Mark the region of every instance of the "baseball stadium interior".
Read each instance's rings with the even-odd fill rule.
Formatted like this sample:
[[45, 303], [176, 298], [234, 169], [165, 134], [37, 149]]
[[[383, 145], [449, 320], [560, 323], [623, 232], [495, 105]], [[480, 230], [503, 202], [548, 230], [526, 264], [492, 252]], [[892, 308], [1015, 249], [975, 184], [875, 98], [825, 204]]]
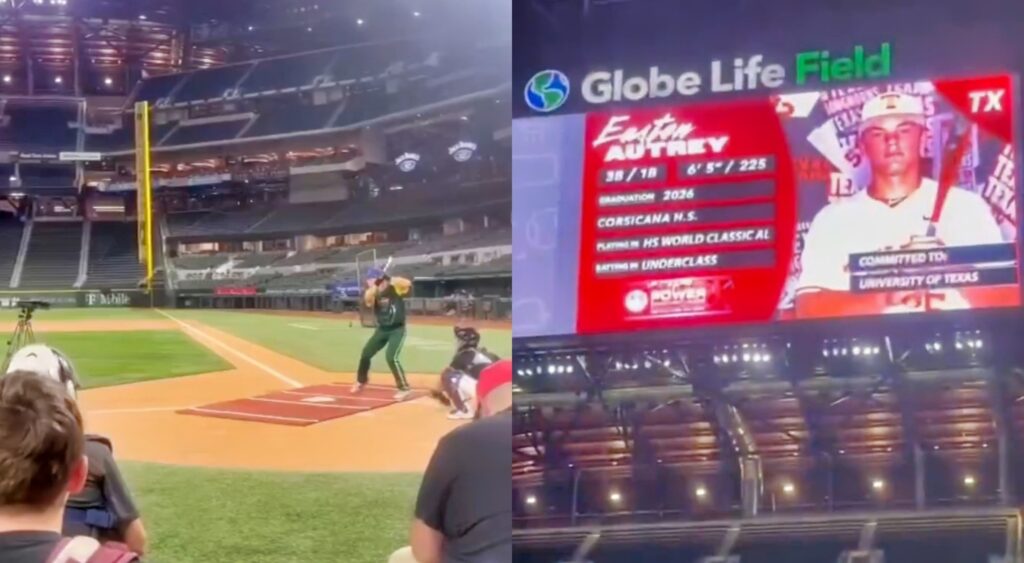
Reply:
[[[514, 536], [517, 562], [890, 563], [1022, 561], [1021, 495], [1024, 490], [1024, 356], [1020, 344], [1024, 320], [1019, 307], [999, 309], [782, 322], [777, 318], [732, 324], [701, 322], [703, 310], [664, 330], [644, 330], [639, 315], [616, 331], [584, 331], [578, 316], [557, 331], [515, 337]], [[514, 110], [515, 160], [546, 154], [543, 149], [520, 157], [519, 132], [544, 121], [570, 124], [585, 113], [588, 127], [607, 116], [625, 123], [641, 110], [700, 122], [692, 100], [668, 93], [630, 95], [630, 81], [646, 82], [649, 65], [653, 92], [656, 72], [707, 71], [707, 61], [763, 52], [765, 59], [814, 46], [837, 53], [848, 44], [828, 34], [855, 35], [863, 28], [845, 22], [852, 12], [884, 19], [896, 3], [735, 2], [683, 7], [632, 0], [537, 1], [525, 3], [514, 12], [516, 82], [526, 86], [527, 102]], [[994, 50], [1013, 50], [1006, 67], [1019, 69], [1020, 51], [992, 35], [999, 12], [985, 1], [972, 8], [960, 3], [956, 18], [975, 31], [986, 30]], [[923, 40], [911, 56], [917, 35], [904, 40], [901, 65], [910, 59], [936, 73], [946, 70], [927, 55], [936, 42]], [[896, 37], [933, 4], [906, 1], [907, 17], [870, 37]], [[594, 76], [629, 77], [623, 90], [580, 93]], [[581, 301], [575, 311], [600, 311], [618, 304]], [[560, 287], [578, 281], [555, 275], [553, 296], [572, 295]], [[842, 84], [831, 92], [855, 92], [857, 88]], [[543, 46], [525, 37], [552, 37]], [[589, 264], [580, 268], [580, 279], [593, 273]], [[584, 183], [588, 181], [557, 178], [553, 183]], [[545, 118], [565, 102], [569, 110]], [[522, 265], [516, 261], [517, 294]], [[877, 228], [867, 220], [856, 229]]]
[[[348, 309], [356, 302], [365, 268], [391, 258], [393, 271], [415, 280], [414, 313], [451, 313], [454, 297], [483, 318], [509, 318], [511, 283], [509, 87], [510, 41], [489, 31], [487, 10], [440, 3], [432, 14], [410, 2], [63, 0], [5, 0], [0, 3], [0, 258], [0, 291], [48, 291], [52, 301], [81, 299], [82, 292], [97, 292], [108, 300], [131, 301], [147, 276], [139, 238], [141, 201], [136, 195], [136, 149], [145, 146], [151, 154], [155, 299], [183, 307], [284, 308], [320, 311]], [[144, 102], [149, 105], [148, 139], [136, 128], [135, 107]], [[440, 21], [477, 31], [441, 33]]]

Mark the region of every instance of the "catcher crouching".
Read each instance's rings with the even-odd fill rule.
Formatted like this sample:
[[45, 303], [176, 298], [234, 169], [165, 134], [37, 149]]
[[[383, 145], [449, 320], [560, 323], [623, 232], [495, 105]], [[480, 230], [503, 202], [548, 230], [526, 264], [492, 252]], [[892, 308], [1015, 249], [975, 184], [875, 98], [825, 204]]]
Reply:
[[500, 359], [497, 355], [480, 346], [481, 335], [475, 328], [455, 326], [454, 333], [457, 343], [457, 349], [451, 363], [443, 370], [440, 382], [440, 388], [432, 391], [431, 396], [451, 408], [448, 418], [457, 420], [474, 418], [476, 414], [476, 387], [480, 374], [484, 369]]

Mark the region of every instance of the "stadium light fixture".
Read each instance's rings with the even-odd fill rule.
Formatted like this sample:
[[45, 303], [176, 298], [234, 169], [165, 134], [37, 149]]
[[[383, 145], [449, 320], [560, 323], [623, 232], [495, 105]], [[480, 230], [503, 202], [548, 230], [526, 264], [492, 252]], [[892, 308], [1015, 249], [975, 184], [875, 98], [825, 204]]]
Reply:
[[612, 491], [609, 495], [609, 499], [614, 503], [619, 503], [622, 499], [621, 494], [617, 491]]
[[782, 489], [785, 494], [791, 496], [795, 494], [796, 490], [795, 485], [791, 482], [787, 482], [783, 484]]
[[60, 76], [56, 76], [54, 79], [54, 83], [58, 84], [62, 84], [63, 82], [63, 78]]
[[537, 499], [535, 495], [529, 495], [525, 497], [525, 504], [532, 506], [537, 504]]
[[884, 480], [875, 478], [871, 484], [873, 490], [881, 492], [885, 488], [885, 484]]
[[975, 330], [973, 331], [956, 332], [954, 345], [957, 350], [971, 354], [976, 353], [984, 347], [984, 340], [980, 331]]
[[111, 86], [113, 83], [113, 79], [109, 76], [104, 78], [104, 84], [107, 86]]
[[706, 498], [708, 493], [706, 488], [703, 486], [698, 486], [695, 490], [695, 494], [698, 499], [702, 499]]
[[147, 20], [147, 16], [144, 14], [140, 14], [139, 19], [143, 21], [145, 21]]
[[5, 84], [9, 84], [11, 83], [13, 79], [11, 75], [9, 74], [4, 74], [2, 78], [2, 79]]
[[356, 21], [357, 25], [361, 26], [364, 25], [365, 21], [364, 19], [360, 18], [359, 17]]
[[413, 13], [412, 13], [414, 17], [419, 17], [421, 16], [421, 12], [417, 11], [413, 11]]
[[970, 474], [964, 476], [963, 481], [964, 485], [969, 488], [974, 486], [976, 484], [976, 480], [974, 476]]

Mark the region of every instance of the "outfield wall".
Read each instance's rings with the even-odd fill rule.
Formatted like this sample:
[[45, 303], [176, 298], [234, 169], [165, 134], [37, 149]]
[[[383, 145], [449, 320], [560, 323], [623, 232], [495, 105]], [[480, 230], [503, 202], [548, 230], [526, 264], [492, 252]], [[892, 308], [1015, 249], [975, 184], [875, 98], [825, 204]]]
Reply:
[[135, 289], [120, 289], [118, 290], [34, 290], [0, 291], [0, 309], [6, 309], [17, 308], [19, 303], [23, 301], [40, 301], [49, 303], [51, 307], [60, 308], [93, 308], [154, 307], [165, 306], [168, 300], [162, 291], [154, 291], [152, 296], [143, 290]]
[[[162, 307], [216, 309], [250, 309], [336, 312], [360, 312], [360, 300], [356, 298], [336, 298], [322, 292], [306, 293], [234, 295], [209, 292], [166, 292], [158, 289], [151, 295], [143, 290], [124, 289], [120, 290], [28, 290], [0, 292], [0, 309], [15, 309], [24, 301], [43, 301], [55, 308], [137, 308]], [[407, 310], [411, 315], [432, 316], [454, 316], [484, 320], [510, 320], [512, 313], [511, 300], [507, 298], [483, 297], [457, 303], [447, 298], [427, 298], [411, 297], [406, 300]]]
[[[178, 308], [285, 310], [335, 312], [360, 312], [360, 300], [356, 298], [337, 299], [327, 294], [293, 294], [219, 295], [212, 293], [182, 293], [175, 296], [174, 305]], [[510, 320], [512, 313], [511, 300], [507, 298], [489, 297], [476, 298], [471, 303], [459, 305], [448, 299], [440, 298], [423, 298], [411, 297], [406, 300], [406, 308], [410, 315], [433, 316], [454, 316], [484, 320]]]

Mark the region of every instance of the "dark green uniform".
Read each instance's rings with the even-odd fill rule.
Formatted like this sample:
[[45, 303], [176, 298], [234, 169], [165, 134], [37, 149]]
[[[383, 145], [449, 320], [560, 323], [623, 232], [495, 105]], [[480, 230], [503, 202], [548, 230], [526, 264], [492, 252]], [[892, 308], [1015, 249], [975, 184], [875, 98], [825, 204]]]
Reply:
[[400, 390], [408, 390], [409, 386], [404, 369], [398, 358], [405, 340], [406, 332], [406, 314], [404, 298], [400, 296], [392, 284], [380, 291], [374, 301], [373, 307], [378, 326], [363, 348], [357, 372], [357, 381], [363, 384], [367, 383], [372, 358], [386, 346], [386, 361], [395, 379], [396, 385]]

